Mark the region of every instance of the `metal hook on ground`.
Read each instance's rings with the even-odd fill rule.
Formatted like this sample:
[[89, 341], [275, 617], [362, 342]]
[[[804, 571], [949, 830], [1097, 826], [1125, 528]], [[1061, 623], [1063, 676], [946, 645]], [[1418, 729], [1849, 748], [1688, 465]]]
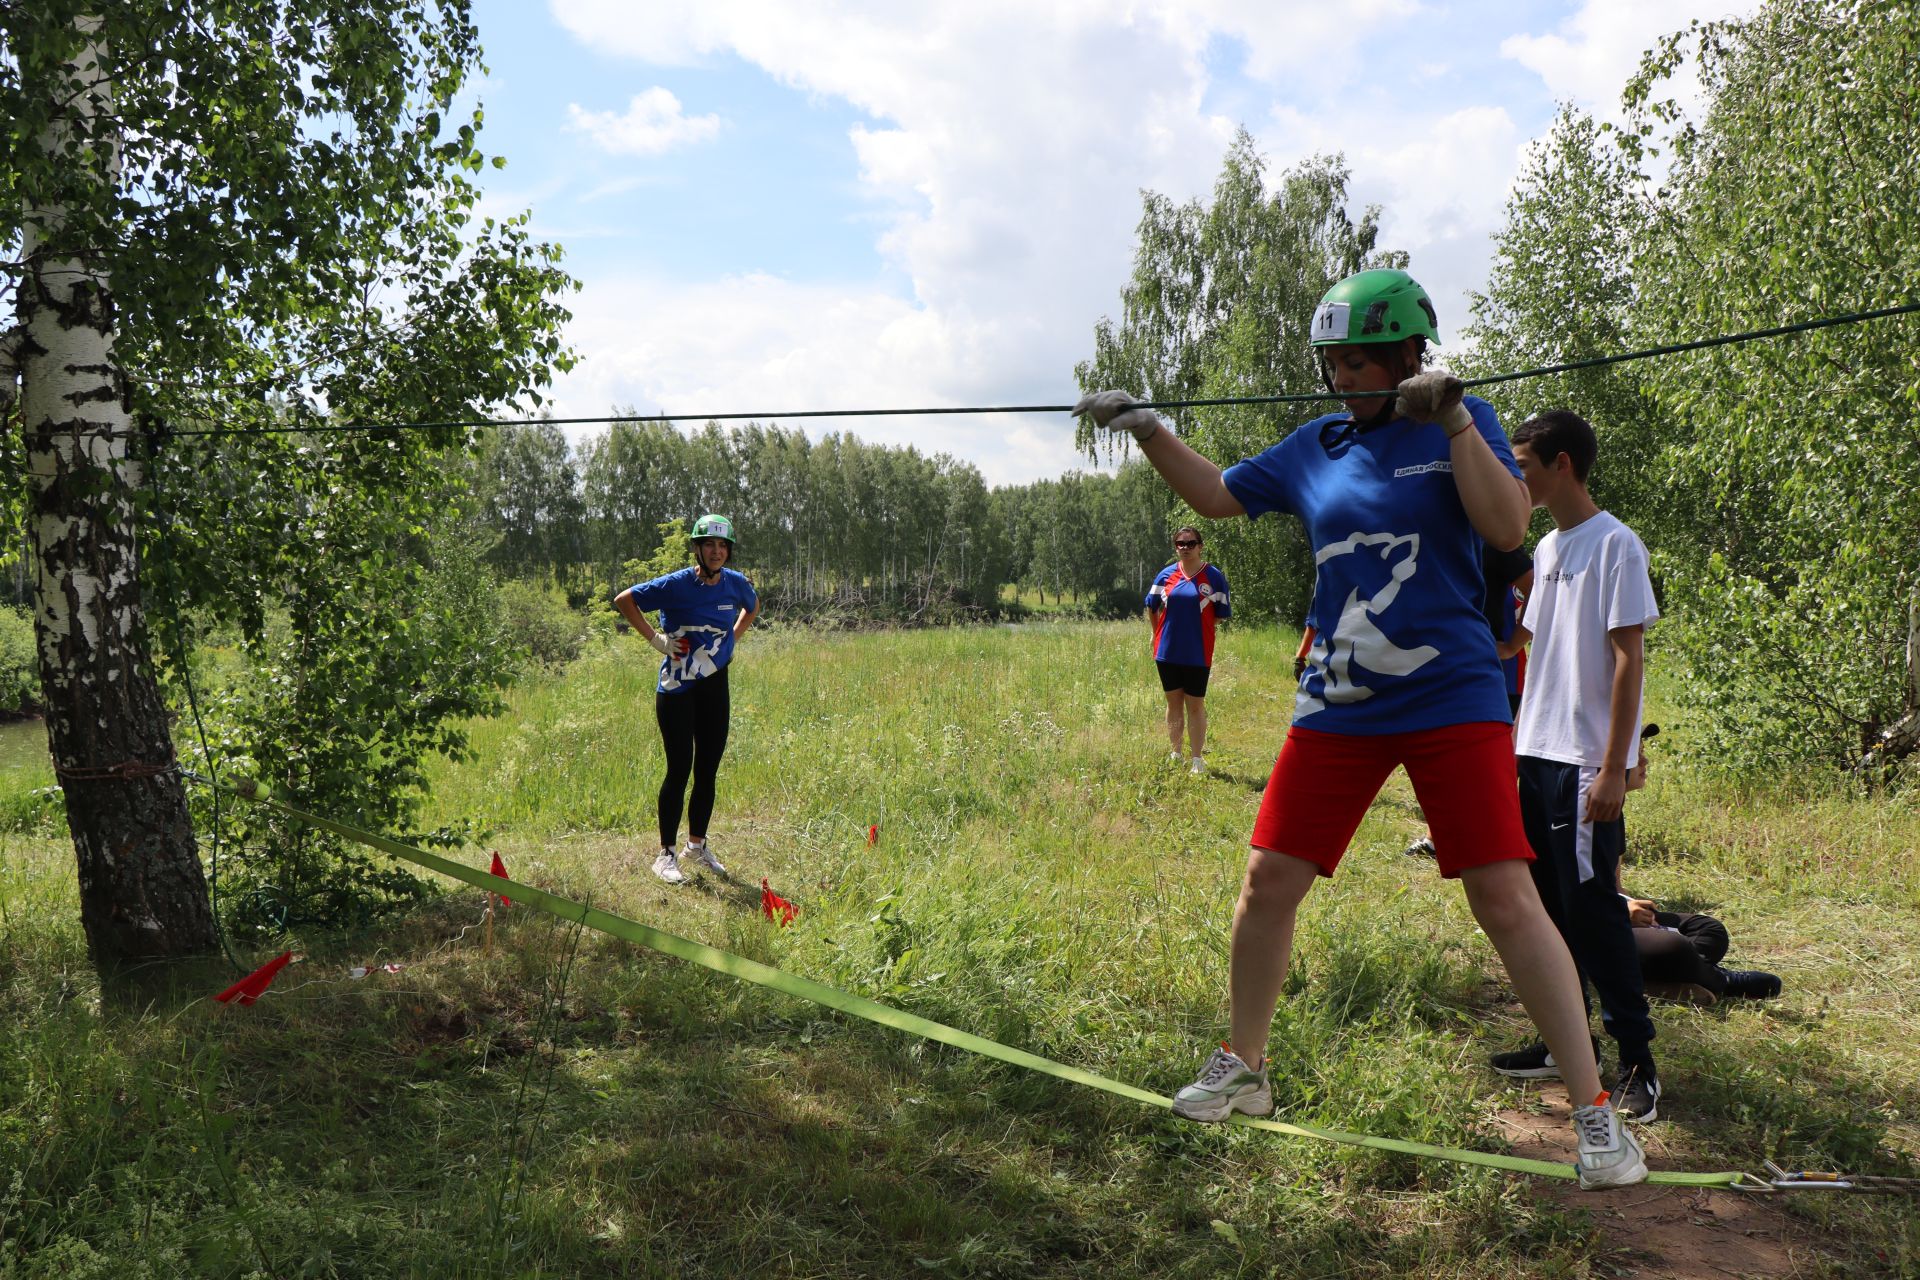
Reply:
[[1914, 1195], [1920, 1193], [1920, 1179], [1878, 1175], [1863, 1175], [1829, 1172], [1785, 1170], [1768, 1159], [1764, 1164], [1769, 1175], [1768, 1186], [1775, 1190], [1820, 1190], [1889, 1193]]

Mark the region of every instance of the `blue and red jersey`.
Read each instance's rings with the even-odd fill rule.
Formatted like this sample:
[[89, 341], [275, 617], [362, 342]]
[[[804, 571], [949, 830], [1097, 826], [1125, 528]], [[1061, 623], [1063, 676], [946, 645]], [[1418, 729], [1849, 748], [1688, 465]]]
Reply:
[[1156, 661], [1191, 666], [1210, 667], [1214, 647], [1216, 621], [1231, 618], [1228, 584], [1224, 574], [1216, 565], [1204, 565], [1197, 576], [1189, 579], [1177, 562], [1161, 571], [1143, 602], [1154, 615], [1153, 653]]

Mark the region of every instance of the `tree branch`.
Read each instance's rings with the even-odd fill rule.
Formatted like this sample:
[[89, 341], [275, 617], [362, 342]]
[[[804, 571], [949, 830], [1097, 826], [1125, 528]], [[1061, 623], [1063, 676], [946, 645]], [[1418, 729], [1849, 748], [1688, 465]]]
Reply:
[[17, 324], [0, 335], [0, 423], [4, 423], [10, 416], [18, 395], [19, 370], [19, 353], [26, 336], [25, 326]]

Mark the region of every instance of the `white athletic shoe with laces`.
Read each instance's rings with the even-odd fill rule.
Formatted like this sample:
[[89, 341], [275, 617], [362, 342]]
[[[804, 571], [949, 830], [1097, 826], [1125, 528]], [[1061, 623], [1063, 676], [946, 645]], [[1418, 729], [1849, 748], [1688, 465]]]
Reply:
[[674, 884], [684, 883], [687, 877], [678, 864], [678, 860], [673, 850], [663, 847], [652, 864], [652, 870], [655, 875], [667, 883]]
[[1579, 1184], [1583, 1190], [1636, 1184], [1647, 1180], [1648, 1171], [1642, 1150], [1633, 1134], [1627, 1129], [1610, 1100], [1576, 1109], [1572, 1116], [1578, 1142], [1577, 1168]]
[[727, 874], [726, 867], [713, 855], [705, 841], [695, 842], [689, 839], [679, 856], [681, 860], [691, 859], [715, 874], [723, 876]]
[[1191, 774], [1198, 776], [1204, 776], [1207, 771], [1206, 764], [1203, 756], [1196, 755], [1192, 759], [1190, 767]]
[[1169, 752], [1167, 759], [1170, 764], [1178, 765], [1184, 761], [1185, 757], [1177, 749]]
[[1171, 1107], [1176, 1115], [1192, 1120], [1207, 1122], [1223, 1122], [1235, 1111], [1254, 1116], [1265, 1116], [1273, 1111], [1273, 1099], [1266, 1065], [1256, 1072], [1224, 1045], [1213, 1052], [1194, 1082], [1178, 1091]]

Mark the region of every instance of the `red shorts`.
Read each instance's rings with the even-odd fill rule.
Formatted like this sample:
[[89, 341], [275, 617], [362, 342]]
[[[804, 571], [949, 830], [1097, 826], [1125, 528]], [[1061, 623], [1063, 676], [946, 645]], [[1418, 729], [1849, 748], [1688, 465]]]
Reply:
[[1253, 847], [1313, 862], [1324, 876], [1332, 874], [1369, 807], [1394, 767], [1404, 765], [1426, 816], [1442, 876], [1453, 878], [1465, 869], [1501, 861], [1534, 859], [1520, 817], [1511, 726], [1497, 722], [1474, 722], [1400, 734], [1348, 735], [1291, 727], [1266, 788], [1250, 842]]

